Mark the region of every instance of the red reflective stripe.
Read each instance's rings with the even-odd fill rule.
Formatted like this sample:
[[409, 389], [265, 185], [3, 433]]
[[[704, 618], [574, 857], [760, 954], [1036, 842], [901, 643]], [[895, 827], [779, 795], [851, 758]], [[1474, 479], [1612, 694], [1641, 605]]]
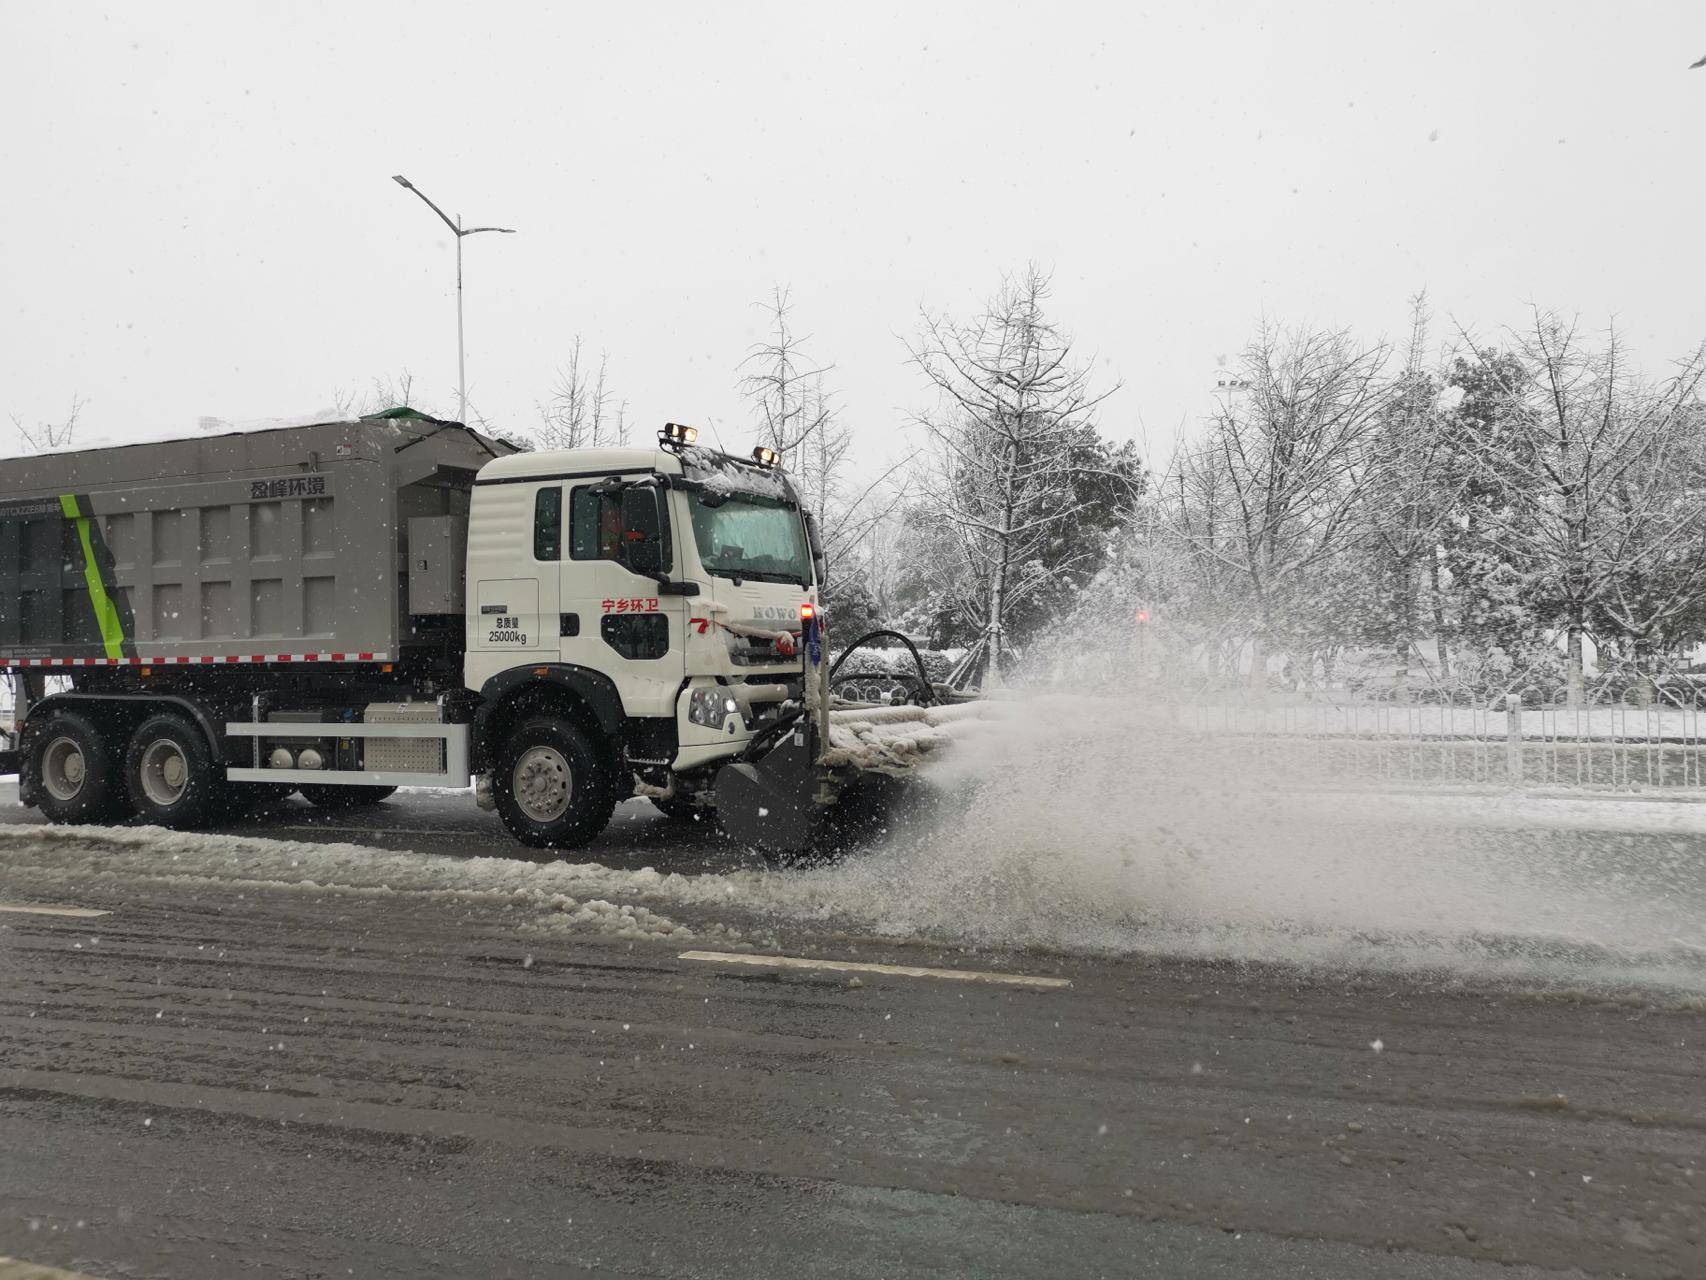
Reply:
[[358, 652], [324, 652], [297, 654], [147, 655], [132, 657], [78, 656], [74, 657], [0, 657], [0, 668], [21, 667], [85, 667], [108, 666], [202, 665], [223, 663], [370, 662], [385, 662], [390, 660], [386, 653], [375, 651]]

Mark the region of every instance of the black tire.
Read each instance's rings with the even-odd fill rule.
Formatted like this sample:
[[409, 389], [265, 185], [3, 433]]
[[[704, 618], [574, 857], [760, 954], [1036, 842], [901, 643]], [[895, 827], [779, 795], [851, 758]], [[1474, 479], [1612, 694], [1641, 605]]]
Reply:
[[224, 816], [228, 794], [222, 762], [216, 760], [203, 732], [181, 715], [164, 713], [147, 717], [132, 733], [125, 757], [124, 783], [132, 810], [147, 823], [178, 829], [192, 828], [218, 822]]
[[713, 815], [709, 808], [678, 797], [668, 798], [650, 797], [652, 805], [670, 821], [682, 824], [707, 820]]
[[128, 804], [120, 764], [109, 742], [92, 720], [71, 710], [53, 711], [33, 733], [28, 764], [36, 784], [36, 804], [45, 817], [56, 823], [97, 823], [118, 820], [127, 814]]
[[394, 786], [370, 785], [302, 784], [299, 789], [304, 798], [317, 808], [332, 810], [348, 810], [377, 804], [387, 799], [398, 789]]
[[609, 767], [590, 739], [573, 725], [557, 719], [540, 718], [524, 722], [513, 731], [499, 754], [492, 776], [492, 793], [504, 824], [521, 844], [534, 848], [565, 849], [579, 847], [596, 837], [608, 825], [616, 800]]

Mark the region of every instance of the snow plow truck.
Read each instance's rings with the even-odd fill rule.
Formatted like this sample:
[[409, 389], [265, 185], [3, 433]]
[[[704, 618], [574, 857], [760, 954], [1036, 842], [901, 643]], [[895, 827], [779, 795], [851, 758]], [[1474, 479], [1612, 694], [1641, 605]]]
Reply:
[[0, 665], [17, 687], [16, 738], [0, 762], [18, 771], [21, 800], [55, 822], [143, 821], [177, 828], [217, 824], [296, 792], [317, 806], [345, 809], [379, 802], [401, 786], [472, 789], [524, 846], [569, 850], [597, 836], [619, 801], [642, 794], [674, 818], [714, 814], [733, 838], [786, 860], [815, 854], [848, 825], [880, 813], [896, 782], [978, 710], [920, 673], [908, 705], [867, 707], [834, 699], [819, 593], [823, 564], [814, 522], [769, 449], [742, 458], [698, 446], [693, 428], [668, 424], [655, 447], [528, 452], [464, 426], [401, 410], [365, 418], [0, 460]]

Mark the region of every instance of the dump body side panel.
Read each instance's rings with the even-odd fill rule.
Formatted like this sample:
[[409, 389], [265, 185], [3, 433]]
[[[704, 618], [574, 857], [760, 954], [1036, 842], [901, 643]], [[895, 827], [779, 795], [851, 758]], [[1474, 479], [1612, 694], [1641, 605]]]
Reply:
[[0, 460], [0, 661], [9, 665], [191, 663], [394, 660], [420, 633], [408, 610], [407, 524], [410, 517], [464, 515], [473, 471], [494, 455], [490, 441], [445, 423], [340, 422], [336, 423]]

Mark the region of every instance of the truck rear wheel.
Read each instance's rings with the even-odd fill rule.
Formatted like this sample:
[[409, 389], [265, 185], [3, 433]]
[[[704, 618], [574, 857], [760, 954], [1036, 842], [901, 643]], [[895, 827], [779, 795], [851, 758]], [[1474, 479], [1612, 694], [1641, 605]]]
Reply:
[[126, 800], [120, 769], [108, 742], [93, 721], [73, 711], [62, 710], [51, 713], [35, 733], [30, 750], [30, 766], [37, 783], [37, 806], [49, 820], [58, 823], [91, 823], [117, 820], [125, 814]]
[[302, 784], [300, 791], [304, 798], [317, 808], [333, 810], [347, 810], [379, 803], [388, 798], [398, 789], [394, 786], [372, 785]]
[[216, 759], [201, 729], [179, 715], [167, 713], [147, 717], [133, 732], [126, 754], [124, 780], [131, 804], [138, 815], [151, 824], [174, 828], [188, 828], [215, 823], [224, 813], [227, 787], [221, 762]]
[[544, 718], [524, 722], [509, 737], [493, 772], [492, 791], [500, 816], [513, 836], [524, 845], [537, 848], [576, 848], [595, 838], [608, 824], [614, 805], [614, 793], [604, 761], [588, 738], [572, 724]]

